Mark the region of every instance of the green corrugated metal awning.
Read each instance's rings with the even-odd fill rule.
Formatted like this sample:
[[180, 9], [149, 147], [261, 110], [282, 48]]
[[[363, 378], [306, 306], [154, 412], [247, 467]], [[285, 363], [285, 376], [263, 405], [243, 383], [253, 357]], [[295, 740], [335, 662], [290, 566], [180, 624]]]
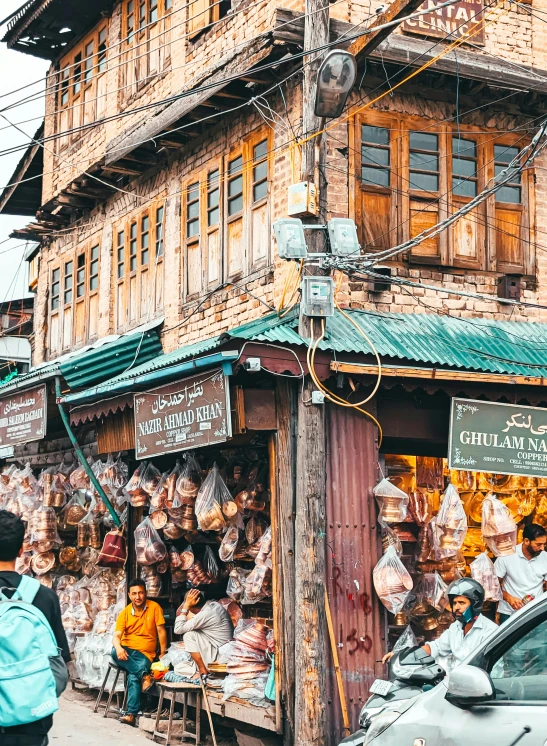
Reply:
[[0, 386], [0, 396], [16, 390], [25, 389], [37, 384], [51, 379], [61, 374], [71, 389], [90, 386], [125, 371], [133, 366], [162, 356], [162, 346], [156, 330], [160, 320], [123, 335], [111, 335], [83, 348], [42, 364]]
[[[439, 367], [470, 370], [487, 373], [547, 377], [547, 324], [535, 322], [516, 322], [485, 319], [468, 319], [421, 313], [381, 313], [349, 309], [348, 314], [370, 338], [384, 362], [409, 361]], [[308, 341], [301, 338], [297, 332], [298, 319], [295, 313], [283, 320], [273, 315], [230, 331], [227, 337], [294, 345], [307, 345]], [[318, 347], [326, 351], [371, 355], [368, 344], [351, 323], [337, 311], [327, 322], [327, 337]], [[319, 320], [315, 325], [319, 335]]]
[[[508, 322], [486, 319], [466, 319], [423, 313], [401, 314], [354, 310], [347, 310], [348, 314], [372, 341], [385, 364], [415, 363], [438, 369], [466, 370], [485, 373], [547, 378], [547, 324], [532, 322]], [[266, 342], [289, 347], [307, 347], [309, 341], [298, 334], [298, 309], [281, 319], [277, 314], [271, 314], [217, 336], [178, 349], [150, 360], [118, 375], [98, 386], [66, 397], [67, 403], [77, 403], [132, 390], [133, 386], [158, 385], [169, 377], [188, 375], [192, 369], [238, 358], [238, 353], [217, 351], [231, 340]], [[373, 360], [371, 350], [366, 340], [342, 313], [336, 311], [335, 315], [327, 320], [327, 335], [319, 346], [321, 350], [336, 353], [337, 362], [342, 362], [341, 354], [364, 356], [363, 362]], [[316, 326], [319, 335], [319, 321]]]
[[152, 329], [141, 333], [123, 336], [115, 341], [88, 352], [83, 355], [72, 358], [59, 365], [60, 372], [71, 389], [88, 387], [122, 373], [138, 365], [162, 356], [163, 351], [157, 332]]

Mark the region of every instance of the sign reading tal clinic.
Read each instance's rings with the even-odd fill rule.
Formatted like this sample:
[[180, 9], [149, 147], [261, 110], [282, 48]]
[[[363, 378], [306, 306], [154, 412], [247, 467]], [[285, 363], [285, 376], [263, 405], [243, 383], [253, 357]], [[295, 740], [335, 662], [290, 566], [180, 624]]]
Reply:
[[135, 449], [137, 460], [204, 446], [226, 441], [231, 435], [231, 418], [228, 382], [222, 369], [198, 374], [147, 392], [135, 394], [134, 399], [135, 433]]
[[529, 476], [547, 476], [547, 409], [541, 408], [454, 398], [452, 398], [449, 440], [449, 468], [457, 470], [478, 471], [502, 474]]
[[432, 0], [427, 0], [419, 9], [430, 11], [403, 22], [402, 27], [404, 31], [413, 34], [444, 39], [448, 36], [450, 41], [460, 38], [465, 38], [469, 33], [469, 41], [474, 44], [483, 45], [485, 40], [484, 35], [483, 14], [483, 0], [461, 0], [450, 6], [438, 7], [443, 2]]
[[43, 439], [46, 433], [47, 417], [47, 395], [45, 384], [40, 386], [0, 398], [0, 447], [6, 447]]

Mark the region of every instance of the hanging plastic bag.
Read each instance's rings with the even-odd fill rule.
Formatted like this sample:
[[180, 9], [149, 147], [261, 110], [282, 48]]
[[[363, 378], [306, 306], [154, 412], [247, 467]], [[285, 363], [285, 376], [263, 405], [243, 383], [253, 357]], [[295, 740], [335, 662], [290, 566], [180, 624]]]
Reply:
[[416, 563], [423, 563], [427, 561], [431, 553], [432, 543], [430, 523], [429, 525], [421, 527], [419, 531], [418, 539], [415, 550]]
[[[31, 534], [30, 541], [37, 550], [42, 552], [50, 550], [52, 544], [62, 544], [57, 531], [57, 517], [53, 508], [41, 506], [38, 510], [35, 511], [32, 517]], [[46, 543], [50, 545], [47, 549], [44, 545]]]
[[219, 558], [224, 562], [228, 562], [232, 561], [239, 539], [239, 529], [235, 526], [229, 526], [226, 532], [219, 548]]
[[182, 564], [180, 554], [174, 545], [169, 548], [169, 566], [171, 571], [176, 570], [181, 568]]
[[149, 495], [144, 489], [144, 476], [146, 473], [148, 464], [144, 460], [135, 471], [125, 487], [125, 492], [129, 495], [132, 507], [143, 507], [148, 504], [149, 499]]
[[[70, 474], [69, 479], [71, 486], [75, 489], [88, 490], [90, 487], [90, 480], [83, 465], [79, 464]], [[87, 460], [88, 465], [92, 467], [93, 463], [93, 460], [90, 456]]]
[[160, 478], [156, 488], [151, 495], [150, 504], [152, 510], [163, 510], [167, 508], [167, 500], [168, 496], [167, 485], [167, 480], [169, 476], [169, 472], [164, 472]]
[[431, 520], [433, 513], [428, 497], [428, 493], [424, 491], [414, 490], [409, 495], [409, 512], [416, 524], [421, 527], [426, 526]]
[[507, 506], [499, 500], [493, 493], [488, 493], [482, 504], [482, 519], [481, 530], [487, 546], [496, 557], [510, 555], [514, 553], [516, 548], [517, 526]]
[[205, 570], [201, 562], [196, 559], [191, 568], [187, 572], [187, 580], [191, 587], [197, 587], [201, 585], [207, 585], [212, 583], [211, 578]]
[[373, 489], [373, 493], [379, 503], [380, 509], [380, 519], [388, 523], [395, 523], [404, 521], [407, 515], [409, 499], [408, 495], [393, 484], [387, 478], [383, 478]]
[[161, 479], [161, 472], [156, 468], [152, 462], [149, 462], [142, 476], [142, 489], [150, 496], [152, 496], [158, 487]]
[[240, 567], [235, 567], [230, 571], [226, 591], [227, 596], [236, 601], [240, 599], [244, 591], [246, 579], [250, 575], [251, 571]]
[[403, 632], [397, 641], [393, 648], [393, 653], [397, 653], [410, 648], [417, 647], [418, 643], [415, 635], [410, 625], [408, 625]]
[[195, 562], [195, 557], [193, 549], [191, 545], [188, 545], [180, 554], [181, 565], [181, 569], [185, 571], [190, 570], [193, 566]]
[[485, 600], [496, 602], [503, 600], [503, 595], [499, 580], [496, 574], [494, 566], [487, 553], [483, 551], [470, 565], [471, 577], [483, 586], [485, 593]]
[[467, 518], [462, 501], [456, 488], [453, 484], [449, 484], [444, 494], [438, 514], [435, 521], [435, 526], [433, 534], [433, 541], [437, 559], [454, 555], [462, 547], [467, 531]]
[[147, 566], [161, 562], [167, 555], [167, 550], [158, 533], [149, 518], [145, 518], [137, 527], [134, 532], [137, 563], [140, 565]]
[[259, 550], [254, 563], [259, 567], [264, 566], [268, 567], [272, 570], [272, 535], [271, 526], [269, 526], [261, 538]]
[[26, 464], [24, 468], [13, 473], [13, 477], [21, 493], [34, 495], [37, 489], [37, 481], [33, 474], [30, 464]]
[[398, 556], [402, 556], [403, 551], [401, 542], [396, 532], [384, 521], [378, 518], [378, 522], [381, 528], [381, 534], [382, 546], [384, 553], [391, 546], [393, 546]]
[[198, 462], [193, 454], [188, 454], [178, 479], [176, 483], [175, 494], [173, 502], [173, 507], [177, 508], [183, 505], [193, 505], [196, 501], [199, 492], [202, 485], [201, 474], [201, 469]]
[[230, 494], [221, 476], [218, 468], [215, 464], [206, 478], [201, 487], [198, 494], [195, 505], [195, 512], [197, 517], [199, 529], [203, 531], [222, 531], [226, 526], [226, 521], [221, 506], [227, 501], [232, 499]]
[[115, 461], [112, 454], [108, 454], [107, 460], [99, 477], [99, 481], [107, 493], [112, 499], [116, 499], [119, 490], [127, 483], [128, 477], [128, 466], [121, 459], [120, 455]]
[[391, 613], [396, 614], [401, 610], [409, 593], [413, 587], [413, 583], [409, 573], [399, 558], [394, 547], [390, 546], [378, 562], [373, 572], [373, 581], [376, 592], [383, 604]]
[[217, 559], [214, 554], [213, 551], [209, 545], [205, 547], [202, 564], [204, 569], [212, 583], [216, 583], [220, 580], [221, 572]]
[[161, 595], [162, 583], [161, 577], [156, 567], [150, 566], [141, 567], [140, 575], [142, 580], [144, 580], [146, 587], [147, 595], [152, 598], [156, 598]]
[[272, 595], [271, 574], [271, 569], [265, 565], [259, 567], [255, 566], [245, 581], [244, 595], [241, 599], [241, 604], [252, 604], [271, 596]]
[[420, 603], [427, 603], [438, 611], [443, 611], [448, 604], [448, 598], [446, 594], [448, 587], [437, 572], [432, 573], [425, 573], [420, 579], [415, 589], [416, 600]]
[[177, 460], [174, 468], [169, 472], [165, 481], [165, 487], [167, 492], [166, 501], [166, 506], [168, 509], [172, 508], [176, 497], [176, 484], [182, 472], [182, 467], [179, 460]]
[[267, 522], [261, 517], [253, 515], [247, 523], [245, 529], [245, 536], [248, 543], [250, 545], [254, 543], [260, 539], [268, 527]]
[[40, 473], [37, 484], [37, 494], [45, 507], [53, 507], [53, 493], [52, 488], [54, 467], [47, 468]]

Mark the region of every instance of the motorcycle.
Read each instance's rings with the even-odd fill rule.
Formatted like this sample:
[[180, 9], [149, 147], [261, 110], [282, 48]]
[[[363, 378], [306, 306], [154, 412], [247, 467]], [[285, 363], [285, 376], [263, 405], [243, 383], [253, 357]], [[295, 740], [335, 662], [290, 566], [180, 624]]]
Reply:
[[389, 663], [388, 680], [378, 679], [374, 681], [370, 689], [371, 695], [362, 709], [359, 716], [359, 730], [341, 741], [339, 746], [361, 746], [364, 742], [373, 718], [385, 709], [399, 701], [412, 699], [435, 686], [444, 679], [446, 672], [435, 660], [420, 647], [416, 646], [394, 654]]

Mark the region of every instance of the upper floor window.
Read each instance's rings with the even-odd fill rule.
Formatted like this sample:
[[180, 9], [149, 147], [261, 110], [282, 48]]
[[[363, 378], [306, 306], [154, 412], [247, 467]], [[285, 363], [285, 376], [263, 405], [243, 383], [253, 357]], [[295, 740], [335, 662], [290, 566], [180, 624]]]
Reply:
[[215, 22], [227, 15], [231, 8], [232, 4], [231, 0], [188, 0], [188, 34], [190, 39], [192, 39]]
[[122, 99], [127, 99], [133, 95], [145, 84], [167, 68], [170, 64], [171, 20], [172, 0], [125, 0], [122, 7], [122, 23], [123, 35], [121, 68], [122, 78], [120, 94]]
[[66, 254], [61, 264], [51, 270], [50, 279], [49, 346], [50, 355], [56, 355], [95, 338], [98, 333], [98, 308], [100, 257], [100, 244], [93, 243], [73, 252]]
[[[435, 225], [478, 195], [492, 178], [506, 168], [518, 154], [526, 142], [522, 135], [504, 135], [468, 126], [453, 127], [447, 132], [447, 125], [415, 118], [378, 112], [365, 114], [359, 122], [359, 141], [353, 150], [354, 170], [361, 176], [355, 207], [355, 214], [364, 251], [388, 249], [416, 236]], [[527, 275], [534, 273], [535, 259], [530, 231], [529, 204], [533, 183], [529, 168], [521, 174], [516, 168], [507, 184], [447, 230], [426, 239], [399, 258], [415, 262]]]
[[183, 285], [185, 298], [198, 295], [225, 280], [235, 279], [267, 265], [270, 260], [269, 245], [269, 198], [271, 141], [267, 134], [259, 132], [243, 140], [239, 147], [183, 183], [183, 212], [184, 218], [183, 235], [184, 253], [183, 266], [184, 272]]
[[57, 98], [58, 117], [57, 122], [57, 130], [59, 134], [58, 145], [60, 149], [81, 136], [83, 126], [91, 123], [104, 116], [106, 105], [106, 82], [107, 48], [107, 26], [103, 20], [90, 35], [63, 57], [60, 63], [59, 84]]
[[116, 329], [122, 330], [153, 318], [163, 307], [163, 288], [164, 284], [163, 269], [165, 207], [163, 203], [157, 203], [132, 216], [115, 230], [114, 259], [116, 268], [115, 285]]

